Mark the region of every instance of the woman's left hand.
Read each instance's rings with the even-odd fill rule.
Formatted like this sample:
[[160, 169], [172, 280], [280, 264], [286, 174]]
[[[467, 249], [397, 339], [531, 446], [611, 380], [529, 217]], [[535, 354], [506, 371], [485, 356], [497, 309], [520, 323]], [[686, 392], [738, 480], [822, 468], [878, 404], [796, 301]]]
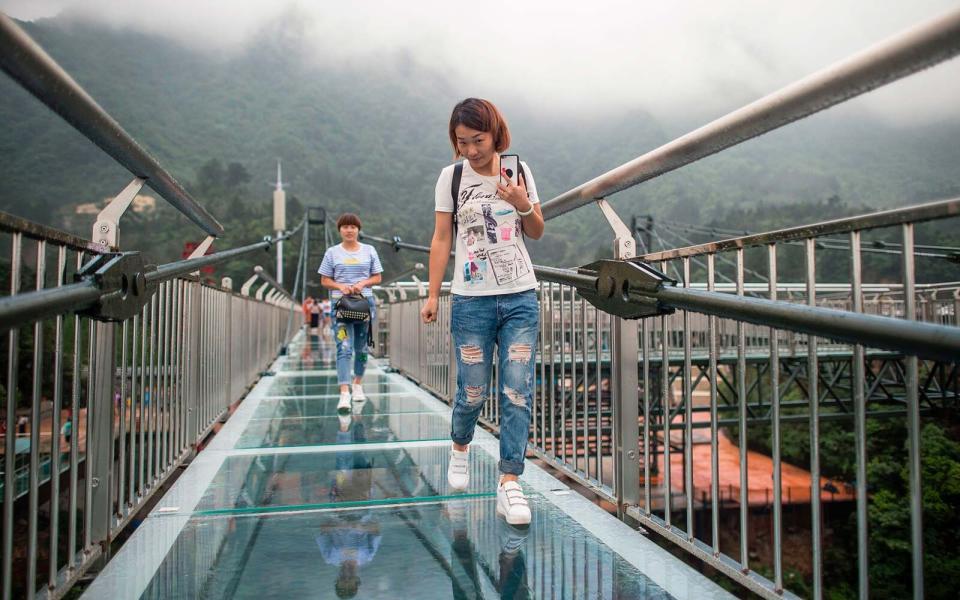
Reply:
[[497, 183], [497, 188], [499, 196], [518, 210], [526, 211], [531, 204], [528, 198], [527, 191], [523, 178], [519, 178], [519, 183], [515, 184], [507, 177], [505, 169], [501, 169], [503, 183]]

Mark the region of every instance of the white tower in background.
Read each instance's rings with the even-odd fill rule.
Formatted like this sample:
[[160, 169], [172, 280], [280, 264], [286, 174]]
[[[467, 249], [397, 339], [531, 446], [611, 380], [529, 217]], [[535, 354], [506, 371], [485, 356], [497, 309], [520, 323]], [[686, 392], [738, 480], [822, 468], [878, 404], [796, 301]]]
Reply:
[[[283, 189], [285, 185], [282, 181], [282, 169], [281, 162], [278, 158], [277, 165], [277, 176], [276, 185], [273, 195], [273, 212], [274, 230], [278, 238], [286, 228], [286, 197]], [[282, 254], [283, 242], [279, 240], [276, 244], [277, 257], [276, 268], [276, 276], [278, 283], [283, 284], [283, 259]]]

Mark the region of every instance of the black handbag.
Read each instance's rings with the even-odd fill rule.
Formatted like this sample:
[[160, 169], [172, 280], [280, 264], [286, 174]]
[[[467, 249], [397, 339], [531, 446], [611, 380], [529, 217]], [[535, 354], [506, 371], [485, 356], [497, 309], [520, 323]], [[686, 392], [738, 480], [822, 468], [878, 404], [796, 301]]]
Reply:
[[366, 298], [358, 294], [352, 295], [343, 295], [337, 301], [335, 308], [335, 317], [338, 322], [346, 322], [351, 323], [366, 322], [370, 321], [371, 315], [370, 306]]

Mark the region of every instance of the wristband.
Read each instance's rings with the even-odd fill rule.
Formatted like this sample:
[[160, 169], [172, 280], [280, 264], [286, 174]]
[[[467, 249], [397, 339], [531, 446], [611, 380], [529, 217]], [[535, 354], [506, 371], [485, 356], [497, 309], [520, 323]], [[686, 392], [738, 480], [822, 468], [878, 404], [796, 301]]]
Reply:
[[532, 203], [531, 202], [530, 207], [527, 211], [521, 211], [517, 208], [517, 214], [522, 217], [528, 216], [534, 212], [534, 204]]

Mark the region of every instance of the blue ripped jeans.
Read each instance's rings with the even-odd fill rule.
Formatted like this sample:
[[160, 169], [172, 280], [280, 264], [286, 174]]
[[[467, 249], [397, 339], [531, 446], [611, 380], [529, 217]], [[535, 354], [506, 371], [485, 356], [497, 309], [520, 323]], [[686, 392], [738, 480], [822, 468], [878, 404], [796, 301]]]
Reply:
[[536, 291], [530, 290], [512, 294], [484, 296], [468, 296], [454, 295], [452, 299], [451, 328], [457, 363], [457, 387], [451, 425], [451, 438], [455, 444], [466, 445], [472, 441], [477, 420], [489, 395], [494, 344], [498, 347], [498, 376], [500, 407], [500, 472], [519, 475], [523, 472], [526, 447], [528, 439], [534, 386], [535, 358], [539, 325], [539, 308]]
[[[336, 342], [337, 353], [336, 362], [338, 385], [350, 384], [352, 380], [352, 375], [356, 377], [362, 377], [365, 371], [367, 359], [368, 330], [369, 326], [368, 322], [358, 323], [351, 323], [334, 321], [333, 331]], [[376, 317], [376, 306], [372, 299], [367, 298], [370, 305], [371, 321]], [[351, 376], [351, 366], [353, 372]]]

